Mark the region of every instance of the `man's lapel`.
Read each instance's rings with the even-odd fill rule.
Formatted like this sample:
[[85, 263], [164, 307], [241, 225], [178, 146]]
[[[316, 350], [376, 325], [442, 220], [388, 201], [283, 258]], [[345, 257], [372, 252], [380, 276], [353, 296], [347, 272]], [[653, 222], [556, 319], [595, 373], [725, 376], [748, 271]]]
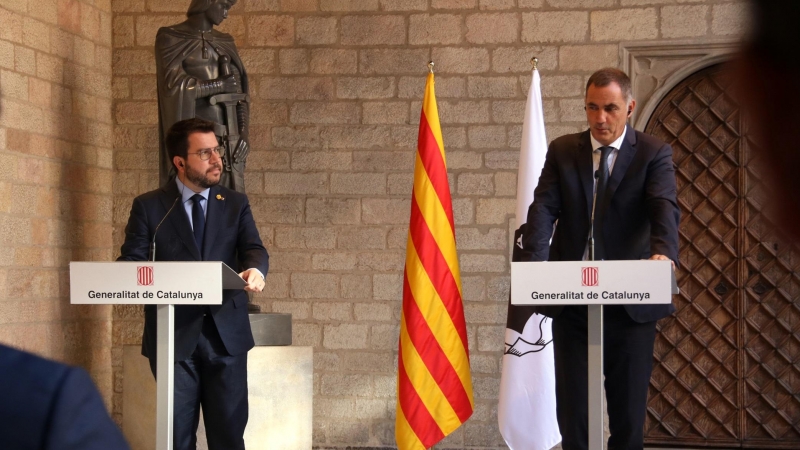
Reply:
[[576, 150], [577, 165], [580, 179], [583, 186], [585, 196], [587, 203], [587, 216], [591, 218], [591, 211], [594, 187], [593, 164], [591, 142], [589, 138], [589, 131], [587, 131], [580, 136], [578, 147]]
[[609, 178], [607, 188], [607, 193], [605, 197], [605, 206], [609, 205], [615, 193], [626, 173], [636, 153], [636, 132], [632, 127], [628, 126], [624, 140], [614, 163], [613, 170]]
[[[167, 225], [167, 221], [173, 228], [175, 233], [196, 259], [200, 261], [200, 253], [195, 242], [191, 226], [180, 198], [181, 195], [173, 178], [161, 189], [160, 195], [160, 199], [167, 212], [174, 204], [174, 209], [169, 214], [162, 226]], [[177, 203], [174, 202], [177, 197]]]
[[218, 186], [213, 186], [210, 190], [208, 200], [206, 219], [206, 224], [203, 248], [203, 260], [210, 260], [210, 253], [217, 235], [222, 225], [226, 203], [225, 197], [221, 194], [221, 188]]

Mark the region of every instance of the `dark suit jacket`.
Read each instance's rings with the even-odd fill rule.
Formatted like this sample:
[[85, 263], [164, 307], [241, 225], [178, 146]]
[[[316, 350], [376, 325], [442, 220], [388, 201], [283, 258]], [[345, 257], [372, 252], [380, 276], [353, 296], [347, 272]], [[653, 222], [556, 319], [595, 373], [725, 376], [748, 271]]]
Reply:
[[109, 416], [102, 399], [89, 376], [83, 369], [72, 367], [0, 345], [0, 449], [27, 450], [125, 450], [129, 449], [119, 429]]
[[[649, 258], [653, 254], [663, 254], [678, 263], [678, 228], [680, 213], [676, 198], [676, 184], [671, 146], [636, 130], [629, 126], [613, 167], [604, 204], [596, 206], [596, 212], [605, 209], [603, 227], [594, 231], [603, 235], [608, 260], [633, 260]], [[553, 141], [548, 150], [541, 176], [528, 212], [526, 228], [523, 232], [523, 249], [528, 250], [530, 261], [577, 261], [583, 258], [589, 233], [594, 180], [591, 142], [588, 130], [582, 133], [563, 136]], [[637, 322], [648, 322], [667, 316], [676, 310], [672, 305], [625, 305], [626, 312]], [[558, 316], [563, 306], [537, 306], [537, 312], [553, 317]], [[557, 219], [555, 235], [552, 230]]]
[[[261, 241], [251, 212], [247, 196], [220, 186], [211, 187], [208, 199], [203, 250], [202, 256], [196, 245], [189, 220], [180, 199], [156, 233], [156, 261], [222, 261], [238, 272], [252, 268], [258, 269], [266, 277], [268, 269], [268, 254]], [[118, 261], [145, 261], [148, 257], [149, 246], [156, 228], [180, 195], [174, 179], [161, 188], [144, 194], [134, 200], [126, 230], [126, 236]], [[223, 343], [229, 354], [236, 355], [246, 352], [254, 346], [247, 309], [247, 293], [241, 290], [223, 290], [223, 304], [209, 307]], [[175, 310], [175, 361], [188, 359], [196, 347], [203, 323], [204, 306], [176, 305]], [[141, 353], [149, 358], [156, 358], [156, 305], [146, 305], [145, 310], [145, 324]]]

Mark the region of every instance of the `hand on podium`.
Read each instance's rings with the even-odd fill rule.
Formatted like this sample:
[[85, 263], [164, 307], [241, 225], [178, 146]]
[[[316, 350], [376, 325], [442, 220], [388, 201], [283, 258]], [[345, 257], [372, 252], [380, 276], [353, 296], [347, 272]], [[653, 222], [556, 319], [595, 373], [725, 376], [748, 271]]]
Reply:
[[256, 269], [248, 269], [238, 274], [247, 284], [244, 288], [245, 291], [252, 292], [261, 292], [265, 285], [265, 281], [263, 275]]
[[672, 265], [672, 269], [675, 270], [675, 262], [666, 256], [658, 254], [654, 254], [648, 259], [651, 260], [666, 260], [670, 261]]

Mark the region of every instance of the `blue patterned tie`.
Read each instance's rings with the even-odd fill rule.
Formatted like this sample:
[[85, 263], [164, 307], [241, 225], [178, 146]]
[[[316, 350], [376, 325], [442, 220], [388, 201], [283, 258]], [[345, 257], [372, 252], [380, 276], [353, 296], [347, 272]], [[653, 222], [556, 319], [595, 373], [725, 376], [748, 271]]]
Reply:
[[200, 202], [206, 199], [199, 194], [196, 194], [191, 197], [193, 201], [192, 215], [193, 231], [195, 240], [198, 248], [202, 255], [203, 247], [203, 239], [205, 227], [205, 217], [202, 206]]
[[600, 148], [601, 154], [598, 171], [599, 173], [596, 190], [596, 205], [594, 229], [595, 239], [595, 260], [603, 260], [607, 258], [604, 239], [602, 231], [605, 212], [605, 204], [609, 174], [608, 161], [608, 156], [614, 148], [605, 146]]

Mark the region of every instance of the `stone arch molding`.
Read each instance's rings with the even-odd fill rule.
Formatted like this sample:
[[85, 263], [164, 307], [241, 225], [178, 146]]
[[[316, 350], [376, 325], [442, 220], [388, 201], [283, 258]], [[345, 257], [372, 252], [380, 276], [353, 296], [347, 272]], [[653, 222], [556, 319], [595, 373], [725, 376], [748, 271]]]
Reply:
[[677, 41], [667, 42], [661, 41], [626, 43], [620, 45], [622, 68], [631, 78], [634, 96], [638, 105], [629, 121], [638, 130], [643, 130], [658, 105], [668, 92], [680, 82], [690, 75], [706, 67], [730, 60], [738, 49], [739, 43], [733, 40], [700, 42], [694, 41]]

